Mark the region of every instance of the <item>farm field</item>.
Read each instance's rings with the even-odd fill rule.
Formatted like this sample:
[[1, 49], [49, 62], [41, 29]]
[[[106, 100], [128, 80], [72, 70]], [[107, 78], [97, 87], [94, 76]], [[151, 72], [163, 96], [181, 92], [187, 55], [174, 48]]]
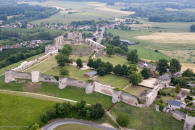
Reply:
[[116, 117], [121, 113], [125, 113], [129, 118], [129, 123], [128, 128], [139, 130], [149, 130], [153, 129], [158, 130], [156, 129], [171, 130], [182, 130], [183, 128], [183, 123], [174, 119], [171, 115], [172, 114], [168, 113], [156, 112], [152, 107], [140, 108], [134, 107], [123, 103], [119, 103], [115, 105], [111, 111], [112, 114]]
[[[31, 98], [27, 97], [12, 95], [8, 94], [4, 94], [0, 93], [0, 114], [1, 116], [0, 125], [2, 129], [7, 129], [6, 127], [17, 127], [13, 129], [25, 129], [33, 123], [35, 122], [40, 123], [40, 116], [47, 110], [53, 106], [55, 102], [48, 101], [36, 99]], [[5, 125], [5, 128], [2, 127], [4, 127]]]
[[[178, 59], [182, 62], [187, 63], [193, 63], [195, 59], [195, 48], [194, 44], [195, 42], [195, 38], [194, 40], [195, 34], [193, 33], [189, 33], [189, 28], [191, 24], [187, 23], [189, 24], [186, 25], [182, 28], [176, 27], [179, 25], [171, 27], [171, 26], [166, 27], [169, 28], [171, 32], [158, 32], [162, 29], [155, 29], [141, 30], [124, 31], [115, 29], [113, 30], [107, 30], [114, 35], [118, 35], [123, 39], [133, 41], [137, 41], [139, 44], [135, 46], [131, 46], [128, 48], [136, 49], [138, 50], [138, 54], [140, 58], [152, 60], [157, 60], [162, 58], [171, 59], [168, 57], [173, 57]], [[154, 52], [154, 50], [159, 50], [159, 53]], [[187, 25], [188, 29], [184, 31], [184, 27], [185, 29]], [[160, 26], [165, 26], [164, 24], [162, 25], [160, 23]], [[156, 26], [158, 25], [156, 22]], [[184, 24], [183, 22], [182, 25]]]
[[[116, 9], [116, 7], [114, 6], [105, 6], [107, 5], [103, 3], [93, 2], [77, 2], [65, 1], [53, 0], [55, 1], [49, 0], [51, 1], [39, 2], [24, 2], [33, 5], [38, 5], [50, 7], [54, 7], [58, 9], [61, 9], [62, 11], [54, 15], [49, 18], [38, 20], [32, 22], [33, 24], [48, 23], [63, 23], [65, 24], [70, 23], [73, 21], [92, 20], [100, 20], [112, 18], [121, 16], [130, 15], [134, 13], [135, 12], [120, 11], [120, 9]], [[71, 10], [68, 12], [72, 12], [70, 13], [63, 11], [63, 10], [68, 9], [70, 9], [71, 6]]]
[[55, 128], [54, 130], [66, 130], [64, 129], [71, 130], [100, 130], [100, 129], [92, 127], [86, 125], [74, 124], [65, 124], [67, 125], [62, 125]]

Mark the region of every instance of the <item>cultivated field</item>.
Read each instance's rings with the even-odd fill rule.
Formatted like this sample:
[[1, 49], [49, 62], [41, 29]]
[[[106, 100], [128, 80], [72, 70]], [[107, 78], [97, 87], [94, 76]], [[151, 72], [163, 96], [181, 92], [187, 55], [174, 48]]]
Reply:
[[[38, 20], [32, 22], [33, 24], [48, 23], [62, 23], [66, 24], [71, 22], [74, 21], [91, 20], [95, 20], [106, 19], [123, 16], [129, 15], [135, 13], [133, 12], [120, 11], [120, 9], [116, 9], [116, 7], [114, 6], [108, 6], [104, 3], [100, 3], [96, 2], [97, 3], [91, 2], [72, 2], [68, 1], [50, 0], [52, 1], [38, 2], [24, 2], [33, 5], [39, 5], [49, 7], [53, 7], [63, 10], [49, 18]], [[65, 11], [64, 10], [66, 9], [70, 9], [70, 8], [72, 9], [67, 12], [71, 12], [73, 13], [68, 13]]]
[[152, 40], [154, 42], [159, 43], [163, 43], [178, 44], [183, 44], [187, 45], [190, 44], [194, 44], [195, 46], [195, 33], [186, 33], [188, 32], [182, 33], [166, 33], [162, 32], [164, 33], [154, 33], [150, 35], [142, 36], [137, 36], [136, 38], [140, 40]]

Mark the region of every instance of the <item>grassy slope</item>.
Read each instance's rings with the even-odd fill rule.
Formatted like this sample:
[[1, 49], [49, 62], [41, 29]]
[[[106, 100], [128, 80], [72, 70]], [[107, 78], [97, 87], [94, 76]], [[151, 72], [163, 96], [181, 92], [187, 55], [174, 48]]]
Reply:
[[173, 118], [169, 113], [156, 112], [153, 108], [149, 107], [143, 108], [139, 108], [135, 107], [122, 103], [117, 103], [119, 104], [115, 105], [111, 111], [111, 113], [117, 117], [118, 114], [120, 113], [124, 113], [129, 116], [130, 121], [129, 122], [128, 128], [132, 128], [138, 130], [176, 130], [182, 130], [183, 128], [183, 123], [174, 119]]
[[[41, 100], [31, 98], [27, 97], [19, 96], [4, 94], [0, 94], [0, 116], [1, 114], [0, 126], [28, 126], [32, 124], [34, 122], [40, 123], [40, 116], [48, 109], [54, 105], [54, 102]], [[19, 129], [21, 129], [20, 127]]]

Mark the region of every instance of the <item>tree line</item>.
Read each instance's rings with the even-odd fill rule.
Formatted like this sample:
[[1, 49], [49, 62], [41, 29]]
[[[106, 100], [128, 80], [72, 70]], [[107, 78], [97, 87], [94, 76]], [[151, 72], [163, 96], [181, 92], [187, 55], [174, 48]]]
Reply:
[[30, 57], [43, 53], [45, 50], [45, 46], [39, 46], [41, 47], [31, 48], [27, 48], [11, 49], [5, 50], [1, 52], [0, 53], [0, 68], [1, 68], [5, 67], [14, 63], [16, 63], [22, 60], [24, 60]]
[[81, 101], [75, 104], [65, 103], [67, 102], [61, 103], [56, 103], [53, 108], [49, 110], [44, 114], [41, 116], [41, 120], [43, 124], [49, 123], [47, 122], [50, 120], [60, 118], [74, 118], [78, 119], [93, 120], [97, 120], [101, 119], [104, 115], [104, 110], [101, 104], [89, 105], [87, 105], [85, 101]]
[[[14, 3], [16, 4], [7, 3], [6, 4], [0, 5], [0, 20], [3, 20], [8, 23], [18, 21], [30, 21], [40, 19], [47, 18], [53, 15], [59, 11], [55, 8], [48, 7], [44, 7], [36, 5], [20, 4]], [[8, 16], [12, 16], [12, 17], [8, 19]]]
[[14, 29], [2, 29], [4, 28], [0, 29], [0, 40], [2, 40], [2, 44], [5, 45], [15, 44], [19, 42], [25, 41], [36, 40], [52, 40], [56, 37], [63, 34], [64, 35], [66, 34], [63, 31], [59, 30], [52, 30], [41, 28], [27, 29], [16, 28]]

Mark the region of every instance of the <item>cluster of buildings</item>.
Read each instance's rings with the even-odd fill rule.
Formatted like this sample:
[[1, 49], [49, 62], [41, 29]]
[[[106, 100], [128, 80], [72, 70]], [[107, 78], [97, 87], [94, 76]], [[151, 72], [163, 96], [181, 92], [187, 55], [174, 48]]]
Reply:
[[28, 24], [26, 24], [19, 22], [12, 24], [14, 23], [10, 24], [3, 24], [3, 21], [0, 20], [0, 26], [1, 24], [0, 28], [24, 28], [31, 29], [35, 28], [35, 25], [27, 23]]
[[38, 47], [42, 44], [45, 44], [51, 42], [51, 40], [32, 40], [30, 41], [25, 41], [14, 45], [10, 45], [0, 46], [0, 51], [3, 51], [4, 49], [19, 48], [25, 47], [29, 48], [33, 48]]

